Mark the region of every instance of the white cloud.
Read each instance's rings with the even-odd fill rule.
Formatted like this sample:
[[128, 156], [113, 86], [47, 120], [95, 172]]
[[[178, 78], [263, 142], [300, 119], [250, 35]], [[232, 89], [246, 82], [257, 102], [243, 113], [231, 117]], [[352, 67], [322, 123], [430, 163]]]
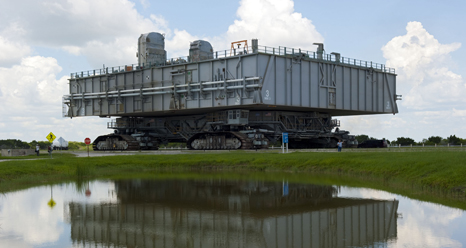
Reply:
[[[52, 58], [47, 58], [39, 56], [33, 57], [26, 57], [22, 59], [21, 64], [8, 68], [0, 68], [0, 88], [3, 93], [2, 97], [4, 101], [1, 107], [1, 111], [27, 111], [27, 108], [32, 108], [37, 110], [38, 105], [42, 105], [44, 108], [49, 107], [61, 99], [62, 94], [66, 91], [67, 83], [66, 76], [56, 80], [56, 75], [61, 71], [61, 67], [57, 63], [56, 59]], [[41, 111], [47, 111], [46, 108]]]
[[340, 121], [341, 125], [340, 129], [350, 131], [350, 134], [354, 135], [358, 135], [363, 134], [376, 138], [380, 139], [385, 138], [391, 140], [395, 139], [404, 135], [399, 131], [396, 136], [390, 134], [393, 130], [401, 130], [409, 128], [408, 121], [407, 119], [398, 115], [394, 116], [390, 114], [391, 115], [381, 115], [361, 116], [341, 117], [337, 117]]
[[[123, 0], [123, 4], [103, 9], [97, 7], [107, 3], [103, 0], [99, 0], [90, 10], [84, 1], [66, 4], [55, 2], [53, 8], [58, 10], [67, 7], [67, 18], [74, 22], [83, 19], [83, 26], [92, 26], [90, 30], [85, 30], [86, 37], [80, 38], [81, 44], [76, 41], [67, 41], [60, 45], [62, 49], [72, 54], [85, 56], [93, 67], [99, 68], [104, 64], [108, 66], [115, 66], [136, 63], [137, 39], [141, 33], [154, 31], [166, 34], [166, 50], [168, 54], [168, 58], [183, 57], [188, 55], [190, 42], [200, 39], [207, 40], [211, 42], [215, 50], [228, 49], [231, 41], [256, 38], [262, 39], [265, 45], [277, 47], [286, 43], [290, 47], [314, 50], [313, 42], [322, 42], [323, 38], [316, 30], [311, 21], [294, 11], [294, 1], [259, 0], [242, 0], [237, 12], [238, 20], [227, 29], [226, 33], [213, 37], [200, 37], [192, 34], [185, 30], [170, 29], [169, 24], [164, 17], [157, 15], [152, 15], [148, 18], [144, 18], [135, 10], [133, 5]], [[102, 31], [93, 30], [96, 22], [102, 27]], [[113, 18], [102, 18], [107, 15], [119, 16], [118, 21]], [[83, 30], [82, 26], [77, 26], [74, 30]], [[120, 12], [126, 8], [127, 12]], [[94, 12], [99, 8], [99, 13]], [[124, 19], [124, 24], [120, 23]]]
[[460, 221], [465, 218], [461, 210], [421, 201], [409, 199], [388, 192], [377, 190], [342, 187], [342, 192], [340, 196], [348, 196], [367, 199], [399, 199], [399, 203], [397, 213], [399, 213], [404, 217], [397, 219], [397, 238], [395, 243], [395, 247], [462, 247], [461, 242], [450, 238], [453, 223]]
[[17, 63], [21, 61], [21, 58], [30, 54], [31, 52], [31, 48], [21, 42], [12, 41], [7, 39], [7, 38], [0, 36], [0, 67], [3, 66], [10, 66]]
[[91, 69], [101, 68], [104, 63], [106, 67], [113, 66], [120, 66], [132, 64], [137, 64], [136, 51], [137, 53], [137, 39], [139, 36], [135, 37], [119, 37], [114, 40], [110, 42], [105, 42], [98, 40], [91, 41], [87, 43], [84, 47], [80, 48], [79, 53], [85, 56], [91, 65], [95, 67]]
[[[85, 0], [74, 1], [68, 0], [64, 1], [58, 0], [40, 1], [26, 0], [22, 2], [20, 9], [14, 2], [6, 2], [4, 8], [13, 10], [14, 16], [7, 13], [0, 15], [0, 30], [4, 30], [4, 37], [7, 41], [11, 38], [16, 41], [7, 43], [0, 38], [0, 52], [3, 52], [2, 43], [6, 43], [8, 50], [13, 52], [21, 48], [18, 44], [26, 43], [30, 46], [39, 46], [59, 48], [74, 55], [83, 55], [88, 59], [93, 69], [100, 68], [104, 63], [113, 66], [135, 63], [136, 59], [135, 55], [137, 50], [137, 40], [140, 34], [155, 31], [163, 33], [169, 33], [166, 20], [160, 16], [153, 15], [148, 19], [138, 13], [133, 2], [126, 0], [116, 2], [111, 0], [97, 0], [93, 1]], [[28, 53], [21, 54], [17, 53], [20, 59]], [[7, 58], [15, 58], [9, 54], [4, 53]], [[20, 30], [21, 32], [7, 31], [13, 29]], [[0, 53], [0, 64], [2, 61], [2, 53]]]
[[409, 22], [406, 27], [407, 33], [404, 35], [395, 37], [385, 45], [382, 49], [384, 56], [387, 60], [387, 66], [395, 68], [398, 74], [398, 94], [403, 94], [403, 100], [400, 104], [410, 109], [426, 109], [431, 108], [454, 107], [466, 102], [464, 96], [466, 93], [466, 85], [461, 76], [449, 70], [448, 65], [451, 59], [449, 54], [461, 47], [461, 43], [442, 44], [430, 34], [424, 28], [420, 22]]
[[70, 120], [65, 121], [61, 115], [61, 100], [63, 95], [67, 93], [68, 89], [68, 84], [67, 77], [56, 78], [61, 69], [56, 59], [38, 56], [22, 58], [21, 64], [13, 66], [9, 68], [0, 68], [0, 102], [0, 112], [3, 116], [0, 120], [0, 124], [3, 128], [0, 131], [0, 139], [13, 138], [13, 137], [27, 141], [36, 140], [44, 140], [45, 135], [51, 131], [68, 140], [79, 140], [84, 139], [85, 135], [93, 134], [98, 131], [105, 133], [110, 131], [105, 130], [106, 124], [104, 119], [97, 119], [95, 122], [89, 119], [70, 122]]
[[[0, 212], [0, 216], [7, 219], [2, 224], [3, 231], [11, 235], [20, 236], [18, 237], [24, 241], [17, 243], [27, 248], [27, 244], [35, 245], [57, 241], [62, 232], [64, 231], [63, 226], [58, 225], [63, 218], [60, 214], [64, 206], [59, 203], [54, 209], [50, 209], [47, 203], [50, 198], [44, 190], [40, 191], [37, 189], [30, 189], [29, 192], [22, 192], [10, 193], [9, 198], [12, 198], [15, 204], [9, 204], [6, 201]], [[33, 200], [40, 203], [40, 204], [35, 205], [29, 203]], [[15, 220], [9, 219], [14, 216]], [[23, 223], [29, 223], [26, 225]]]
[[466, 129], [461, 123], [465, 122], [466, 112], [462, 107], [466, 102], [466, 85], [461, 75], [455, 73], [448, 68], [453, 64], [450, 54], [461, 47], [461, 43], [442, 44], [422, 26], [421, 22], [409, 22], [406, 27], [406, 34], [395, 37], [382, 47], [383, 55], [387, 59], [386, 66], [395, 68], [397, 73], [397, 94], [403, 95], [403, 100], [397, 102], [399, 107], [399, 114], [395, 115], [347, 117], [342, 118], [342, 124], [353, 134], [365, 134], [378, 138], [386, 137], [393, 140], [399, 137], [410, 137], [417, 141], [436, 135], [443, 137], [455, 134], [460, 137], [464, 137]]
[[263, 45], [272, 46], [276, 47], [285, 45], [294, 48], [301, 48], [307, 50], [315, 50], [315, 46], [312, 45], [313, 42], [323, 42], [323, 38], [309, 19], [303, 17], [301, 13], [295, 12], [294, 7], [294, 2], [290, 0], [242, 0], [236, 14], [240, 18], [234, 21], [234, 24], [230, 25], [225, 36], [226, 45], [229, 45], [229, 42], [255, 38], [259, 39], [259, 45], [263, 40]]
[[[232, 41], [249, 40], [256, 38], [260, 40], [258, 45], [265, 45], [273, 47], [277, 47], [285, 45], [292, 48], [301, 48], [304, 50], [315, 50], [314, 42], [323, 42], [323, 37], [316, 29], [310, 20], [304, 17], [299, 13], [294, 11], [294, 2], [290, 0], [242, 0], [236, 14], [238, 18], [228, 29], [224, 34], [212, 37], [201, 37], [191, 34], [185, 30], [181, 30], [175, 29], [172, 33], [169, 29], [166, 36], [166, 48], [169, 57], [187, 56], [189, 51], [189, 42], [200, 39], [209, 41], [212, 45], [215, 51], [229, 49]], [[162, 27], [168, 27], [168, 25], [163, 19], [152, 17]]]
[[453, 108], [453, 116], [466, 117], [466, 110], [458, 110], [455, 108]]
[[454, 220], [462, 219], [463, 215], [460, 210], [453, 209], [428, 203], [415, 201], [413, 200], [410, 205], [401, 210], [404, 216], [404, 219], [398, 223], [398, 240], [397, 244], [401, 247], [411, 247], [414, 245], [421, 247], [462, 247], [460, 242], [449, 237], [449, 227]]
[[73, 55], [77, 56], [81, 55], [81, 49], [82, 51], [81, 47], [77, 46], [62, 46], [62, 49], [67, 52]]
[[[70, 230], [70, 214], [69, 202], [88, 204], [100, 204], [104, 201], [109, 203], [117, 201], [116, 195], [109, 195], [108, 191], [114, 189], [114, 182], [99, 181], [89, 182], [88, 186], [92, 193], [90, 197], [85, 196], [83, 192], [78, 191], [75, 184], [64, 184], [57, 186], [42, 186], [5, 194], [0, 196], [0, 247], [73, 247]], [[48, 207], [48, 203], [52, 197], [53, 191], [53, 198], [56, 204], [53, 208]]]
[[[153, 31], [170, 34], [168, 23], [162, 16], [152, 15], [147, 19], [137, 12], [132, 2], [125, 0], [116, 2], [107, 0], [86, 1], [60, 1], [56, 0], [42, 1], [24, 0], [20, 9], [14, 2], [2, 2], [2, 15], [0, 15], [0, 98], [2, 103], [0, 107], [1, 118], [0, 125], [4, 127], [0, 132], [0, 138], [17, 138], [28, 141], [35, 139], [44, 140], [46, 133], [52, 131], [58, 136], [62, 136], [68, 140], [81, 140], [85, 137], [95, 137], [99, 134], [110, 133], [106, 128], [107, 119], [92, 118], [62, 119], [61, 97], [68, 92], [67, 76], [58, 78], [61, 69], [56, 59], [30, 55], [32, 51], [31, 47], [42, 46], [61, 49], [76, 56], [84, 56], [92, 66], [89, 70], [99, 68], [103, 65], [114, 66], [136, 63], [137, 40], [140, 34]], [[186, 51], [190, 48], [187, 42]]]
[[146, 9], [150, 7], [150, 2], [147, 0], [140, 0], [140, 2], [144, 9]]
[[150, 14], [150, 19], [155, 23], [157, 24], [158, 28], [160, 28], [160, 30], [153, 30], [151, 31], [164, 32], [170, 32], [170, 30], [168, 26], [169, 25], [168, 21], [162, 16], [153, 14], [151, 16]]
[[26, 241], [17, 239], [12, 239], [6, 240], [2, 238], [2, 245], [4, 245], [6, 247], [24, 248], [30, 248], [34, 246], [32, 245], [27, 243]]
[[2, 20], [8, 22], [13, 21], [26, 30], [26, 35], [30, 42], [39, 45], [50, 46], [54, 47], [67, 45], [82, 46], [88, 42], [94, 40], [100, 40], [104, 42], [112, 41], [115, 37], [119, 37], [124, 35], [139, 34], [155, 27], [154, 23], [149, 19], [144, 17], [138, 13], [134, 7], [134, 2], [123, 0], [117, 2], [110, 0], [97, 0], [93, 1], [83, 0], [76, 1], [68, 0], [63, 1], [57, 0], [41, 1], [25, 0], [19, 10], [15, 11], [23, 21], [18, 21], [17, 18], [10, 20], [7, 15]]
[[187, 56], [189, 51], [189, 46], [190, 42], [200, 39], [209, 41], [212, 45], [215, 51], [229, 49], [232, 41], [249, 40], [256, 38], [260, 40], [258, 45], [265, 45], [275, 47], [286, 45], [291, 48], [299, 48], [314, 51], [316, 47], [311, 44], [317, 42], [323, 42], [323, 37], [316, 29], [310, 20], [304, 17], [299, 13], [294, 11], [294, 2], [290, 0], [242, 0], [236, 14], [238, 18], [228, 29], [224, 34], [212, 37], [201, 37], [191, 34], [185, 30], [180, 30], [176, 29], [172, 32], [168, 27], [168, 23], [162, 18], [154, 16], [150, 18], [158, 23], [159, 27], [164, 27], [166, 34], [166, 48], [169, 57]]
[[444, 138], [453, 135], [463, 137], [466, 132], [466, 127], [460, 124], [466, 121], [466, 109], [443, 109], [445, 110], [425, 111], [417, 111], [401, 110], [400, 113], [394, 116], [390, 114], [386, 115], [361, 116], [341, 117], [337, 117], [341, 122], [341, 129], [348, 130], [353, 135], [365, 134], [375, 138], [386, 138], [392, 141], [399, 137], [409, 137], [418, 142], [425, 138], [432, 136], [440, 136]]
[[[173, 37], [169, 36], [166, 38], [172, 38], [166, 40], [166, 48], [168, 55], [169, 58], [183, 57], [188, 55], [189, 52], [190, 42], [201, 39], [201, 38], [192, 35], [187, 32], [188, 31], [175, 29], [173, 33]], [[203, 39], [206, 40], [206, 38]]]
[[[225, 34], [209, 38], [193, 35], [184, 30], [169, 30], [167, 21], [161, 16], [151, 15], [148, 19], [138, 13], [133, 2], [126, 0], [115, 2], [111, 0], [100, 0], [90, 1], [86, 0], [74, 1], [68, 0], [64, 1], [56, 0], [42, 1], [24, 0], [21, 9], [11, 2], [6, 3], [5, 9], [14, 9], [15, 16], [7, 14], [0, 16], [0, 21], [17, 30], [22, 30], [20, 40], [34, 46], [58, 47], [71, 54], [85, 56], [94, 68], [100, 68], [103, 64], [114, 66], [135, 63], [137, 40], [140, 34], [154, 31], [166, 34], [166, 49], [170, 57], [187, 56], [189, 49], [189, 43], [200, 38], [210, 40], [216, 50], [228, 49], [230, 42], [238, 40], [257, 38], [264, 41], [264, 45], [278, 46], [286, 44], [291, 47], [313, 50], [312, 42], [322, 42], [323, 38], [316, 30], [311, 21], [294, 11], [294, 3], [290, 0], [242, 0], [237, 13], [238, 18], [228, 29]], [[147, 7], [147, 2], [143, 0], [141, 4]], [[19, 32], [8, 32], [12, 35]]]

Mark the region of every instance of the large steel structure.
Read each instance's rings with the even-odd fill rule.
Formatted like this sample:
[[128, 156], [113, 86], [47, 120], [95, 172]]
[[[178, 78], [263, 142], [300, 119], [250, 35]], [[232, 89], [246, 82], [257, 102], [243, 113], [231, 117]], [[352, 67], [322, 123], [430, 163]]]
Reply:
[[347, 131], [339, 130], [339, 121], [331, 118], [335, 116], [397, 113], [396, 76], [395, 71], [380, 64], [341, 57], [338, 53], [326, 54], [322, 44], [317, 44], [317, 53], [285, 47], [274, 48], [259, 45], [257, 40], [252, 40], [252, 46], [243, 45], [239, 42], [232, 43], [232, 49], [215, 53], [209, 42], [200, 40], [191, 43], [188, 57], [167, 60], [163, 34], [149, 33], [139, 37], [138, 64], [76, 73], [72, 73], [69, 82], [70, 94], [63, 97], [63, 113], [65, 117], [97, 116], [118, 118], [108, 123], [108, 128], [115, 130], [114, 134], [100, 136], [94, 142], [94, 150], [125, 149], [157, 149], [159, 144], [172, 141], [187, 142], [188, 147], [195, 149], [232, 149], [263, 148], [280, 139], [283, 132], [288, 132], [291, 147], [334, 147], [338, 139], [345, 139], [347, 145], [353, 144], [354, 139]]

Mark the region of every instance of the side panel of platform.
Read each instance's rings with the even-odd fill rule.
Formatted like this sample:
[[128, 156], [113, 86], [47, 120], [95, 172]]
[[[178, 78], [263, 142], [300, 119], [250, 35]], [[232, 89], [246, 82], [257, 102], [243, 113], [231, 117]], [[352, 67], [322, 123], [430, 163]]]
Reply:
[[280, 56], [269, 56], [259, 55], [259, 75], [264, 76], [262, 89], [263, 103], [268, 105], [281, 106], [290, 106], [298, 109], [305, 108], [310, 108], [341, 115], [387, 113], [399, 113], [395, 102], [396, 94], [396, 75], [373, 69], [337, 63], [331, 63], [315, 60], [297, 60], [292, 58]]
[[329, 113], [333, 115], [349, 115], [391, 113], [397, 113], [396, 99], [396, 75], [377, 69], [332, 61], [260, 53], [209, 60], [197, 63], [174, 64], [170, 66], [145, 68], [136, 70], [124, 68], [115, 69], [105, 74], [70, 79], [70, 95], [64, 97], [67, 109], [63, 112], [66, 117], [85, 116], [133, 116], [170, 115], [208, 112], [231, 108], [259, 109], [279, 109], [297, 111], [317, 111]]

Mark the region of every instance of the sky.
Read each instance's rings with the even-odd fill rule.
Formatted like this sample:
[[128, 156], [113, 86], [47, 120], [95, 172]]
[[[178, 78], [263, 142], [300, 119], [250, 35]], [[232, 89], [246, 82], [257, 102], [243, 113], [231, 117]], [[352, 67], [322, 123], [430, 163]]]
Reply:
[[392, 1], [330, 1], [288, 0], [193, 1], [105, 0], [20, 0], [16, 1], [0, 0], [0, 139], [43, 140], [50, 132], [69, 141], [82, 141], [87, 137], [94, 139], [99, 135], [111, 133], [106, 124], [111, 119], [98, 117], [62, 118], [62, 96], [68, 94], [68, 81], [70, 73], [96, 69], [106, 66], [116, 66], [136, 63], [137, 39], [141, 33], [158, 32], [166, 34], [165, 48], [169, 58], [188, 55], [190, 41], [205, 39], [212, 43], [215, 51], [228, 49], [232, 41], [257, 38], [260, 45], [293, 47], [312, 51], [316, 49], [313, 42], [324, 42], [326, 52], [338, 52], [345, 57], [380, 63], [397, 70], [397, 94], [403, 97], [398, 103], [399, 113], [395, 115], [380, 115], [339, 117], [341, 128], [355, 135], [365, 134], [373, 137], [394, 140], [398, 137], [409, 137], [417, 141], [433, 136], [447, 137], [453, 135], [466, 139], [466, 83], [463, 76], [466, 65], [466, 51], [464, 47], [466, 19], [463, 12], [466, 7], [466, 2], [457, 0], [445, 2], [432, 0]]

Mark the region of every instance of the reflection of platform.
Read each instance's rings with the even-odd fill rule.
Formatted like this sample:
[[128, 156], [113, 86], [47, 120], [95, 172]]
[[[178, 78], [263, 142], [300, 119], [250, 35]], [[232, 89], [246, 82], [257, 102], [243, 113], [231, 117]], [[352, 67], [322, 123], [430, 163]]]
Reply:
[[396, 237], [396, 212], [399, 201], [382, 201], [358, 199], [344, 199], [336, 197], [336, 189], [330, 186], [302, 185], [289, 184], [289, 195], [283, 196], [282, 183], [255, 183], [227, 181], [207, 182], [186, 181], [115, 182], [120, 204], [101, 204], [87, 205], [83, 203], [69, 203], [69, 220], [71, 224], [71, 235], [73, 242], [101, 244], [105, 246], [152, 247], [332, 247], [363, 246], [385, 241]]
[[327, 186], [292, 184], [287, 187], [288, 191], [285, 197], [283, 190], [285, 183], [270, 183], [260, 182], [224, 180], [201, 181], [193, 180], [168, 180], [166, 181], [117, 181], [115, 187], [118, 198], [121, 203], [158, 203], [167, 206], [184, 208], [188, 206], [192, 208], [204, 210], [231, 211], [236, 211], [260, 214], [268, 213], [273, 214], [278, 211], [287, 214], [298, 209], [302, 206], [307, 209], [311, 206], [321, 207], [323, 202], [329, 202], [338, 191], [333, 187]]

